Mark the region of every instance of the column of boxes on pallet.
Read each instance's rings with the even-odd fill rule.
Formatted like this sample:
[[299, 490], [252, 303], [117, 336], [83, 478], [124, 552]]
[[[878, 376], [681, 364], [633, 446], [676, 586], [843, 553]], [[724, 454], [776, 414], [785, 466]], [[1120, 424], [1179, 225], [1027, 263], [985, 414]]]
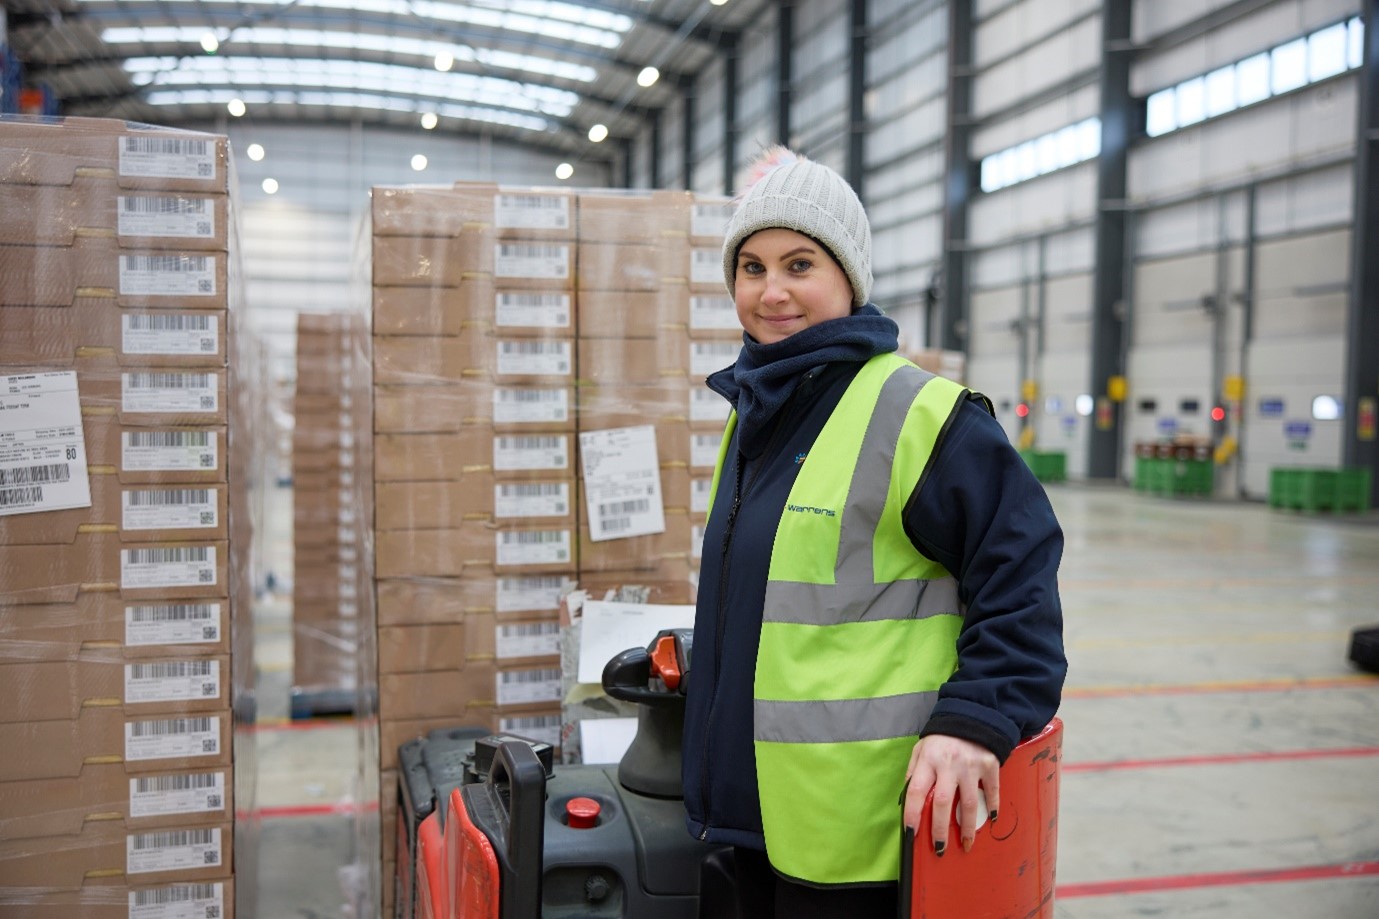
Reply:
[[228, 434], [230, 208], [226, 138], [91, 119], [46, 123], [1, 119], [0, 129], [0, 398], [0, 699], [0, 887], [0, 912], [9, 917], [161, 916], [170, 903], [233, 915], [234, 753], [232, 746], [232, 656], [242, 652], [234, 631], [236, 545], [248, 536], [231, 525], [230, 507], [240, 502]]
[[366, 324], [363, 316], [352, 314], [301, 314], [297, 325], [292, 466], [294, 513], [293, 650], [292, 710], [295, 717], [348, 712], [355, 709], [363, 548], [360, 538], [368, 524], [358, 499], [364, 467], [359, 454], [370, 442], [367, 420]]
[[[597, 592], [629, 584], [643, 585], [650, 602], [692, 602], [695, 522], [701, 522], [726, 405], [699, 398], [703, 376], [732, 362], [742, 340], [718, 267], [724, 203], [672, 192], [601, 193], [464, 184], [449, 188], [375, 188], [373, 195], [374, 466], [382, 801], [395, 798], [397, 746], [433, 728], [471, 725], [518, 733], [559, 746], [562, 708], [559, 602], [574, 584]], [[384, 806], [385, 877], [392, 877], [393, 809]], [[693, 271], [698, 248], [713, 249], [714, 279]]]

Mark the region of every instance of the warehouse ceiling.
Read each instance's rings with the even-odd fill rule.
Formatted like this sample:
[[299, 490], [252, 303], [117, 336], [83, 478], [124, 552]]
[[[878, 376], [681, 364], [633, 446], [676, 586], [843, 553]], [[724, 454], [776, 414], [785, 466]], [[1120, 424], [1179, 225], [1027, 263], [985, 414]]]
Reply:
[[[250, 117], [256, 121], [366, 123], [498, 136], [591, 159], [609, 158], [616, 140], [630, 137], [754, 16], [762, 0], [470, 0], [2, 0], [9, 17], [9, 44], [24, 65], [26, 85], [46, 84], [56, 96], [61, 114], [119, 118], [167, 125], [202, 124], [224, 117]], [[598, 124], [608, 131], [600, 147]]]

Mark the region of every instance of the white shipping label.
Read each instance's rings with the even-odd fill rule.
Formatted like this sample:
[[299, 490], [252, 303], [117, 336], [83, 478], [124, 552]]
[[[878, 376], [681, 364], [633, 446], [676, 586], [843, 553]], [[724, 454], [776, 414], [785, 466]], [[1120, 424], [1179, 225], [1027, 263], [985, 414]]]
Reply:
[[711, 468], [716, 466], [719, 452], [721, 448], [722, 438], [721, 434], [693, 434], [691, 440], [690, 465], [696, 467], [706, 467]]
[[514, 716], [500, 718], [500, 732], [507, 734], [512, 734], [549, 745], [554, 748], [560, 747], [561, 717], [557, 715]]
[[495, 533], [496, 555], [496, 564], [500, 566], [541, 565], [563, 565], [572, 560], [571, 534], [568, 529], [543, 531], [502, 531]]
[[210, 314], [169, 313], [154, 314], [125, 314], [121, 315], [122, 337], [122, 353], [130, 355], [151, 355], [184, 356], [216, 355], [219, 351], [219, 330], [217, 318]]
[[125, 722], [125, 759], [132, 762], [203, 756], [218, 756], [220, 752], [220, 718], [216, 716], [201, 717], [185, 717]]
[[217, 295], [217, 257], [213, 255], [146, 254], [119, 256], [119, 294], [130, 296], [178, 296], [185, 297]]
[[561, 243], [544, 244], [522, 243], [495, 243], [495, 278], [506, 278], [566, 280], [570, 278], [570, 245]]
[[568, 483], [553, 483], [525, 482], [494, 485], [494, 518], [516, 518], [564, 516], [569, 514], [571, 507]]
[[528, 388], [496, 388], [493, 393], [494, 424], [523, 424], [564, 423], [569, 417], [569, 391], [565, 388], [544, 389]]
[[741, 328], [738, 318], [734, 301], [726, 296], [711, 296], [697, 295], [690, 298], [690, 328], [696, 330], [737, 330]]
[[129, 816], [133, 818], [166, 816], [179, 814], [224, 812], [226, 805], [224, 771], [184, 775], [155, 775], [130, 779], [130, 801]]
[[734, 364], [742, 346], [737, 342], [690, 342], [690, 361], [691, 373], [697, 376], [704, 377]]
[[726, 423], [732, 407], [722, 396], [704, 387], [695, 387], [690, 390], [689, 418], [693, 422], [704, 422]]
[[76, 372], [62, 372], [0, 376], [0, 516], [91, 506], [91, 498]]
[[117, 234], [121, 237], [149, 237], [195, 239], [213, 239], [215, 235], [215, 200], [206, 197], [159, 196], [119, 196], [117, 200]]
[[124, 700], [127, 704], [212, 699], [218, 698], [222, 692], [219, 660], [180, 660], [125, 664], [125, 693]]
[[704, 203], [693, 205], [691, 216], [691, 235], [699, 237], [725, 236], [727, 225], [733, 212], [733, 204], [728, 202], [710, 204]]
[[217, 434], [211, 431], [171, 430], [149, 430], [145, 431], [123, 431], [121, 437], [121, 467], [124, 472], [180, 471], [212, 471], [218, 469], [219, 448]]
[[496, 700], [498, 705], [511, 705], [561, 701], [562, 696], [561, 685], [561, 672], [559, 668], [535, 668], [537, 669], [503, 671], [496, 674]]
[[495, 471], [564, 470], [569, 468], [569, 435], [549, 435], [499, 436], [494, 438], [493, 467]]
[[215, 529], [218, 525], [218, 502], [219, 490], [215, 488], [166, 488], [162, 489], [127, 489], [122, 492], [122, 529], [129, 531], [168, 529]]
[[511, 327], [553, 329], [569, 329], [571, 325], [571, 296], [567, 293], [513, 293], [496, 293], [495, 302], [495, 325], [500, 328]]
[[559, 622], [543, 622], [539, 623], [506, 624], [497, 626], [495, 639], [496, 655], [498, 660], [557, 655], [560, 654], [561, 637]]
[[664, 510], [654, 426], [646, 425], [581, 433], [580, 442], [590, 537], [593, 541], [630, 537], [665, 532]]
[[221, 865], [223, 856], [221, 830], [217, 828], [162, 831], [134, 834], [127, 836], [127, 874], [134, 874], [183, 870], [197, 870]]
[[209, 586], [217, 584], [216, 551], [215, 546], [192, 546], [188, 547], [153, 547], [121, 550], [121, 588], [126, 589], [145, 589], [169, 587]]
[[216, 643], [221, 639], [221, 619], [222, 607], [219, 602], [191, 603], [190, 602], [125, 606], [125, 645], [134, 647], [187, 644]]
[[224, 888], [222, 883], [180, 884], [129, 892], [128, 919], [224, 919]]
[[569, 376], [573, 369], [572, 343], [568, 341], [520, 340], [509, 340], [496, 342], [497, 374], [502, 375], [550, 375]]
[[122, 374], [121, 406], [124, 412], [155, 413], [208, 413], [218, 411], [218, 374], [207, 372], [136, 372]]
[[505, 577], [497, 579], [495, 605], [497, 612], [513, 612], [551, 610], [558, 608], [561, 597], [575, 586], [575, 582], [565, 576], [552, 575], [548, 576]]
[[709, 513], [710, 494], [712, 482], [711, 478], [700, 478], [691, 480], [691, 513]]
[[565, 230], [571, 227], [570, 196], [521, 193], [500, 193], [495, 195], [494, 206], [494, 227], [508, 229], [540, 229]]
[[723, 254], [720, 248], [693, 248], [691, 253], [690, 276], [691, 283], [715, 284], [721, 285], [724, 281], [723, 266]]
[[118, 153], [118, 167], [120, 176], [209, 180], [217, 178], [217, 145], [213, 141], [166, 137], [125, 136], [120, 138]]

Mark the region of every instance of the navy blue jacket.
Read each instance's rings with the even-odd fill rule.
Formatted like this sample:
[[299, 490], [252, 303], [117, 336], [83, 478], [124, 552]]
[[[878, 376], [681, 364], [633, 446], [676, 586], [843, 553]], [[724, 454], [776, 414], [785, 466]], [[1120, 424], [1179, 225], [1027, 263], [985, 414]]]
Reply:
[[[969, 396], [955, 413], [904, 511], [905, 528], [917, 549], [956, 576], [966, 615], [958, 638], [959, 668], [944, 686], [923, 734], [942, 733], [978, 742], [1004, 761], [1018, 741], [1041, 730], [1056, 713], [1066, 668], [1056, 576], [1063, 545], [1063, 535], [1044, 491], [979, 396]], [[759, 437], [748, 437], [757, 456], [744, 457], [739, 450], [740, 425], [733, 435], [704, 537], [684, 735], [683, 776], [688, 828], [696, 838], [765, 849], [756, 781], [752, 716], [753, 684], [769, 563], [776, 528], [800, 465], [861, 364], [849, 360], [812, 369]], [[709, 387], [724, 393], [720, 374], [710, 376]], [[742, 501], [737, 513], [730, 514], [736, 494]], [[897, 799], [905, 777], [896, 776]]]

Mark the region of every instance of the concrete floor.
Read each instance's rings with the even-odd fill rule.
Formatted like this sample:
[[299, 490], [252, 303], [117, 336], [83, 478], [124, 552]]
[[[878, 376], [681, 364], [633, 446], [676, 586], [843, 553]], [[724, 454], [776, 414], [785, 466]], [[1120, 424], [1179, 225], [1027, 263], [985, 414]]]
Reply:
[[[1117, 487], [1051, 485], [1049, 491], [1068, 539], [1061, 577], [1071, 669], [1060, 714], [1065, 723], [1056, 919], [1168, 916], [1196, 919], [1374, 919], [1379, 916], [1379, 677], [1360, 673], [1345, 660], [1349, 631], [1379, 621], [1379, 515], [1305, 516], [1251, 504], [1154, 498]], [[259, 735], [259, 917], [367, 916], [369, 846], [358, 839], [373, 825], [367, 794], [359, 791], [359, 735], [348, 720], [265, 724]], [[287, 710], [291, 614], [281, 602], [264, 604], [258, 615], [261, 712], [283, 719]]]

